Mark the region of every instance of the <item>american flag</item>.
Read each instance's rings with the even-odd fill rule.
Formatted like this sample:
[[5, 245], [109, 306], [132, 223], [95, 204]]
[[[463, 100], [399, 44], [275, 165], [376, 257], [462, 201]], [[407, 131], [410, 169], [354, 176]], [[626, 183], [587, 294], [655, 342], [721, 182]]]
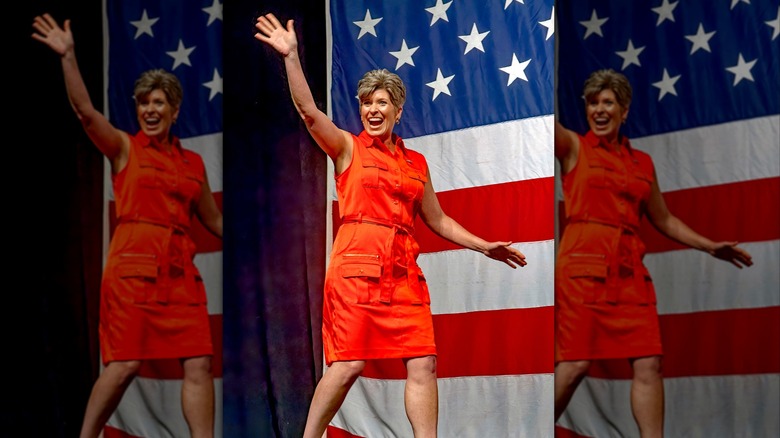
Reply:
[[[408, 90], [403, 119], [394, 131], [404, 138], [407, 146], [425, 155], [443, 211], [474, 233], [488, 240], [509, 240], [527, 256], [528, 266], [515, 271], [478, 253], [455, 246], [432, 234], [419, 219], [415, 235], [422, 249], [418, 261], [428, 280], [438, 354], [439, 436], [483, 437], [552, 436], [553, 356], [554, 170], [553, 146], [554, 1], [493, 0], [489, 1], [432, 1], [330, 0], [329, 111], [336, 125], [356, 134], [361, 131], [356, 94], [357, 81], [370, 69], [385, 68], [400, 75]], [[405, 372], [401, 361], [370, 361], [331, 424], [329, 436], [412, 436], [412, 431], [404, 411], [403, 397]], [[338, 209], [333, 182], [329, 180], [334, 234], [339, 222]]]
[[[649, 249], [645, 261], [655, 282], [665, 355], [666, 429], [667, 436], [737, 437], [780, 436], [780, 268], [780, 7], [777, 0], [670, 1], [570, 0], [558, 1], [558, 113], [563, 124], [580, 133], [587, 131], [581, 87], [590, 71], [608, 67], [626, 74], [634, 90], [627, 123], [621, 130], [631, 139], [633, 146], [652, 155], [661, 189], [670, 211], [700, 233], [715, 240], [736, 240], [754, 257], [754, 266], [741, 270], [666, 239], [646, 224], [642, 235]], [[629, 404], [630, 371], [626, 360], [600, 362], [593, 367], [558, 424], [558, 436], [638, 436]]]
[[[177, 123], [173, 128], [172, 133], [181, 138], [183, 147], [199, 153], [203, 158], [210, 185], [218, 205], [222, 206], [222, 103], [222, 4], [219, 0], [177, 1], [137, 0], [133, 1], [106, 0], [103, 5], [107, 53], [105, 60], [107, 115], [115, 126], [134, 134], [139, 129], [133, 98], [133, 84], [143, 70], [162, 68], [175, 74], [183, 84], [184, 96]], [[140, 373], [125, 394], [119, 406], [106, 427], [106, 437], [175, 437], [188, 436], [189, 432], [181, 410], [180, 398], [182, 371], [178, 359], [144, 363]], [[222, 367], [221, 362], [222, 330], [222, 242], [212, 236], [194, 218], [192, 234], [198, 247], [195, 263], [199, 269], [206, 287], [214, 348], [213, 369], [215, 380], [216, 413], [215, 426], [217, 436], [221, 436]], [[106, 174], [106, 199], [110, 232], [113, 228], [113, 199], [109, 178]]]

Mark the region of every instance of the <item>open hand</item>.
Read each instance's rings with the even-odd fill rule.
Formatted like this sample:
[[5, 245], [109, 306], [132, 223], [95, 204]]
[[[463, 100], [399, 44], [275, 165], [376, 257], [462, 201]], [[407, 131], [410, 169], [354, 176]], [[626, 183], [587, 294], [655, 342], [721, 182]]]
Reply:
[[731, 263], [741, 269], [743, 265], [746, 266], [750, 266], [753, 264], [751, 255], [746, 251], [736, 246], [738, 242], [735, 241], [731, 242], [717, 242], [713, 248], [708, 252], [713, 256], [717, 258]]
[[260, 31], [253, 36], [257, 39], [268, 44], [284, 56], [285, 56], [297, 50], [297, 38], [293, 26], [293, 20], [288, 20], [286, 30], [281, 24], [279, 20], [271, 13], [258, 17], [255, 27]]
[[70, 20], [64, 20], [64, 29], [62, 29], [50, 14], [46, 13], [45, 14], [34, 18], [33, 27], [36, 32], [32, 34], [32, 38], [47, 45], [58, 54], [62, 56], [73, 49], [74, 43], [73, 36], [70, 29]]
[[484, 252], [485, 255], [493, 259], [504, 262], [509, 266], [514, 269], [518, 266], [522, 267], [527, 265], [524, 255], [516, 249], [511, 247], [512, 242], [490, 242], [487, 248]]

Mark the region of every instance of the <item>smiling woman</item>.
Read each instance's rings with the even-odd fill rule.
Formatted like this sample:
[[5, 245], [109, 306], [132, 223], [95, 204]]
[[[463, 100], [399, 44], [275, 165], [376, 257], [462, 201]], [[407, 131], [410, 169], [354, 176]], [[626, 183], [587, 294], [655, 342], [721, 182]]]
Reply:
[[101, 285], [99, 335], [104, 369], [92, 389], [82, 424], [81, 437], [97, 437], [144, 361], [154, 359], [179, 359], [183, 365], [182, 408], [192, 436], [209, 437], [214, 435], [214, 390], [211, 367], [213, 352], [204, 284], [194, 262], [195, 246], [189, 234], [193, 213], [215, 236], [222, 237], [222, 216], [211, 192], [201, 156], [183, 148], [178, 138], [170, 133], [179, 113], [183, 93], [178, 78], [163, 69], [144, 71], [135, 83], [134, 93], [137, 119], [141, 129], [133, 135], [116, 128], [93, 106], [76, 61], [75, 46], [68, 19], [62, 28], [48, 13], [34, 18], [32, 37], [51, 48], [60, 58], [67, 92], [71, 105], [89, 138], [110, 162], [118, 225], [112, 236]]
[[370, 70], [358, 83], [359, 108], [363, 131], [357, 135], [340, 129], [316, 106], [301, 66], [297, 51], [297, 39], [291, 19], [284, 28], [273, 14], [257, 18], [257, 39], [269, 45], [283, 57], [293, 101], [311, 136], [333, 162], [342, 224], [334, 241], [325, 281], [323, 305], [323, 345], [328, 368], [315, 390], [303, 437], [320, 438], [369, 359], [401, 359], [406, 367], [405, 406], [415, 437], [433, 437], [437, 435], [438, 397], [436, 373], [436, 350], [428, 289], [425, 276], [416, 262], [420, 249], [414, 236], [414, 225], [417, 215], [436, 234], [460, 246], [480, 252], [513, 268], [526, 265], [525, 256], [505, 241], [489, 242], [471, 233], [443, 212], [434, 190], [424, 155], [405, 147], [402, 139], [392, 132], [402, 113], [407, 91], [399, 76], [384, 69]]
[[581, 136], [555, 122], [555, 153], [561, 168], [567, 225], [561, 238], [555, 270], [555, 310], [556, 320], [555, 349], [555, 419], [559, 418], [594, 359], [628, 359], [633, 369], [631, 406], [642, 437], [659, 437], [663, 435], [664, 401], [661, 367], [662, 348], [654, 285], [644, 264], [645, 246], [639, 236], [639, 227], [644, 215], [664, 235], [687, 246], [707, 252], [740, 268], [752, 264], [751, 256], [732, 242], [714, 242], [695, 232], [669, 211], [659, 189], [652, 159], [647, 153], [634, 149], [620, 130], [628, 115], [632, 92], [629, 82], [623, 74], [610, 70], [597, 70], [590, 75], [584, 85], [585, 107], [589, 131]]

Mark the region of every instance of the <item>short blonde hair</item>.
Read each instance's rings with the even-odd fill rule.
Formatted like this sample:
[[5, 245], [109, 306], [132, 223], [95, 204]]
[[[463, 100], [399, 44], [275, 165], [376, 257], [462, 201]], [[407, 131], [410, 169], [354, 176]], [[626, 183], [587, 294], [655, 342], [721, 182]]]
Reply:
[[391, 101], [396, 108], [401, 108], [405, 102], [406, 98], [406, 90], [403, 82], [398, 75], [391, 72], [386, 69], [377, 69], [366, 72], [358, 83], [357, 95], [360, 102], [377, 90], [382, 89], [386, 90], [390, 97]]
[[626, 76], [612, 69], [603, 69], [592, 72], [585, 82], [583, 92], [586, 102], [593, 96], [607, 89], [613, 91], [619, 104], [624, 108], [628, 108], [631, 102], [632, 96], [632, 88]]
[[179, 108], [183, 99], [183, 92], [181, 84], [178, 78], [173, 74], [163, 69], [153, 69], [143, 72], [135, 82], [134, 89], [134, 97], [136, 102], [156, 89], [159, 89], [163, 91], [169, 103], [175, 108]]

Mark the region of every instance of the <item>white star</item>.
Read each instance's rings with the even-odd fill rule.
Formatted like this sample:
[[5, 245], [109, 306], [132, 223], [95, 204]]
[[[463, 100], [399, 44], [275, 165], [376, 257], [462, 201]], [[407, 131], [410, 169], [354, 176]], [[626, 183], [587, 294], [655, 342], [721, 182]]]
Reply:
[[740, 2], [747, 3], [745, 4], [750, 4], [750, 0], [732, 0], [731, 6], [730, 9], [732, 9]]
[[141, 35], [146, 34], [150, 36], [154, 37], [152, 27], [160, 18], [156, 18], [150, 19], [145, 8], [142, 13], [141, 19], [137, 21], [131, 21], [130, 23], [137, 28], [136, 33], [134, 39], [138, 39]]
[[437, 68], [437, 77], [435, 81], [430, 82], [425, 85], [434, 89], [433, 93], [432, 102], [436, 99], [440, 93], [444, 93], [451, 96], [448, 86], [449, 82], [454, 78], [454, 75], [444, 78], [440, 68]]
[[172, 69], [173, 71], [181, 64], [185, 64], [191, 66], [189, 59], [189, 55], [195, 48], [195, 46], [189, 48], [185, 48], [182, 40], [180, 38], [178, 47], [176, 51], [170, 51], [165, 53], [174, 58], [174, 63]]
[[505, 5], [504, 9], [506, 10], [513, 1], [516, 2], [524, 4], [524, 0], [505, 0]]
[[367, 33], [369, 33], [376, 37], [377, 35], [374, 27], [384, 18], [382, 17], [374, 19], [372, 18], [369, 10], [367, 10], [364, 20], [352, 22], [356, 25], [361, 28], [359, 34], [357, 38], [359, 39]]
[[726, 70], [734, 74], [735, 74], [733, 86], [735, 86], [743, 79], [747, 79], [751, 81], [755, 81], [750, 71], [753, 67], [757, 61], [757, 59], [749, 62], [745, 62], [741, 53], [739, 53], [738, 58], [737, 64], [731, 67], [727, 67]]
[[778, 14], [775, 18], [775, 19], [768, 21], [765, 22], [765, 24], [773, 28], [773, 32], [771, 40], [773, 40], [779, 36], [780, 32], [780, 5], [778, 8]]
[[663, 0], [661, 5], [652, 9], [652, 11], [658, 14], [658, 20], [656, 25], [657, 27], [661, 24], [667, 19], [673, 22], [675, 21], [673, 11], [679, 3], [677, 2], [673, 3], [669, 3], [669, 0]]
[[706, 34], [703, 28], [703, 26], [700, 22], [696, 35], [686, 35], [685, 38], [689, 40], [693, 43], [690, 54], [695, 53], [699, 48], [711, 53], [708, 41], [717, 32], [713, 31]]
[[545, 40], [547, 40], [553, 35], [555, 27], [554, 22], [555, 15], [554, 12], [554, 8], [553, 6], [551, 14], [549, 19], [544, 21], [539, 22], [539, 24], [547, 28], [547, 34]]
[[207, 26], [212, 24], [216, 19], [222, 20], [223, 19], [222, 15], [223, 7], [219, 0], [213, 0], [211, 7], [202, 8], [203, 11], [210, 15], [207, 24]]
[[223, 81], [216, 68], [215, 67], [213, 75], [212, 80], [203, 84], [203, 86], [210, 89], [209, 102], [219, 93], [223, 93]]
[[676, 96], [677, 93], [674, 86], [681, 76], [679, 75], [672, 77], [669, 76], [667, 71], [664, 67], [663, 73], [663, 77], [661, 81], [653, 83], [652, 85], [660, 89], [658, 100], [659, 101], [668, 93]]
[[500, 68], [500, 70], [510, 75], [509, 76], [507, 86], [511, 85], [515, 79], [521, 79], [527, 82], [528, 80], [524, 71], [532, 59], [527, 60], [523, 62], [519, 62], [515, 54], [513, 54], [512, 62], [509, 66]]
[[601, 27], [609, 18], [607, 17], [599, 19], [595, 10], [595, 9], [592, 12], [591, 18], [587, 21], [579, 21], [580, 24], [586, 27], [586, 31], [583, 40], [589, 36], [594, 33], [599, 35], [603, 37]]
[[389, 52], [390, 54], [398, 59], [395, 70], [398, 70], [402, 65], [407, 64], [414, 66], [415, 65], [411, 56], [417, 51], [419, 47], [409, 48], [407, 46], [405, 39], [403, 39], [401, 49], [398, 51], [393, 52]]
[[625, 68], [633, 64], [641, 66], [638, 56], [644, 50], [646, 46], [635, 48], [631, 40], [629, 39], [627, 47], [625, 51], [618, 51], [615, 53], [623, 59], [621, 70], [625, 70]]
[[440, 19], [449, 22], [448, 17], [446, 12], [453, 2], [451, 1], [445, 4], [442, 0], [437, 0], [436, 4], [432, 7], [424, 9], [428, 12], [432, 14], [432, 20], [430, 26], [432, 26]]
[[476, 49], [484, 53], [485, 51], [482, 42], [485, 37], [491, 32], [489, 31], [479, 33], [477, 28], [476, 23], [474, 23], [470, 34], [460, 36], [458, 37], [467, 43], [465, 48], [464, 55], [473, 49]]

